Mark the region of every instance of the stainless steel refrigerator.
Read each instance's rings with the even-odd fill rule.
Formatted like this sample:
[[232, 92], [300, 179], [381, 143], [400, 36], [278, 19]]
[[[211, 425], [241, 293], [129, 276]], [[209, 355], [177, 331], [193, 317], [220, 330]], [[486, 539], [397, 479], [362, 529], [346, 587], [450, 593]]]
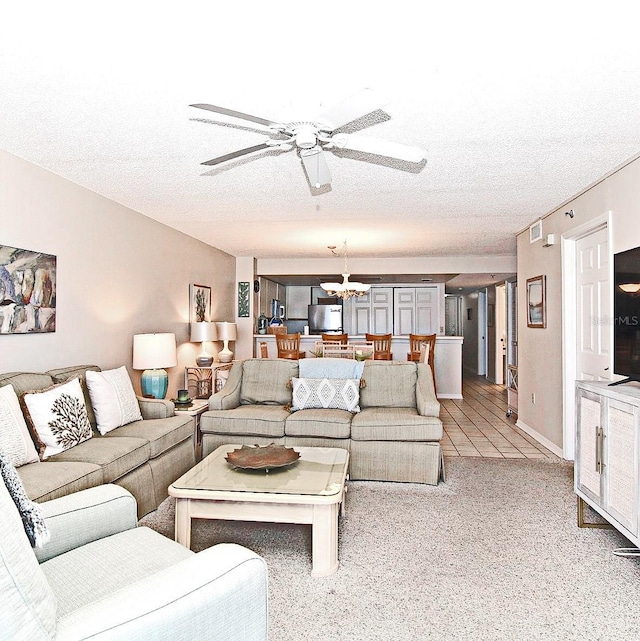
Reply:
[[309, 332], [312, 334], [319, 334], [323, 332], [341, 332], [343, 327], [343, 310], [342, 305], [308, 305], [308, 318]]

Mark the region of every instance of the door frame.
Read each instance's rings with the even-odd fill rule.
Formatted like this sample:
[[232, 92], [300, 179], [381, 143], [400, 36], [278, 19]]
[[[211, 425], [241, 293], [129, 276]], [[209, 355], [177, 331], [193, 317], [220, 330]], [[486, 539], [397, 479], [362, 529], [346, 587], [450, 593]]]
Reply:
[[[576, 242], [584, 237], [606, 228], [609, 255], [612, 256], [612, 212], [608, 211], [562, 234], [561, 241], [562, 281], [563, 285], [562, 306], [562, 335], [563, 345], [562, 360], [563, 382], [563, 458], [567, 460], [575, 460], [575, 446], [576, 396], [575, 385], [577, 373], [577, 353], [574, 328], [577, 327], [577, 305]], [[613, 287], [610, 287], [610, 309], [613, 310]], [[613, 261], [610, 259], [610, 279], [613, 284]], [[613, 354], [613, 331], [610, 335], [610, 353]]]
[[478, 334], [478, 375], [486, 377], [488, 370], [488, 350], [486, 314], [487, 306], [487, 294], [486, 289], [478, 291], [478, 307], [477, 312], [478, 324], [477, 328]]
[[507, 288], [506, 282], [496, 285], [495, 308], [494, 316], [495, 344], [495, 353], [496, 363], [495, 367], [496, 377], [496, 383], [502, 385], [506, 386], [507, 382], [507, 365], [506, 361], [507, 345]]

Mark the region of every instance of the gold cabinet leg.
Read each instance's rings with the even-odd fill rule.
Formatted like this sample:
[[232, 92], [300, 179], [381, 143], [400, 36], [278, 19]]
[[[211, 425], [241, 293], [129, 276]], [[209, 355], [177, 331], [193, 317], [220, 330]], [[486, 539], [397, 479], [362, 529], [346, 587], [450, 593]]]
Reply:
[[584, 516], [584, 511], [585, 501], [579, 496], [577, 496], [577, 521], [578, 527], [583, 528], [591, 528], [610, 529], [614, 529], [612, 525], [606, 522], [602, 523], [589, 522], [585, 521]]

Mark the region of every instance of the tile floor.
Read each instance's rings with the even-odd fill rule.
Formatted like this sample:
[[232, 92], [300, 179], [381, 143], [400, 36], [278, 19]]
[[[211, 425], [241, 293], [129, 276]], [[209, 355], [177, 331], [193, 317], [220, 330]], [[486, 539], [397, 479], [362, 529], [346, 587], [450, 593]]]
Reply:
[[517, 416], [513, 414], [507, 418], [507, 395], [505, 386], [493, 384], [483, 377], [465, 374], [463, 382], [463, 400], [441, 399], [441, 413], [445, 434], [441, 442], [445, 457], [539, 458], [557, 458], [554, 454], [542, 446], [530, 436], [515, 426]]

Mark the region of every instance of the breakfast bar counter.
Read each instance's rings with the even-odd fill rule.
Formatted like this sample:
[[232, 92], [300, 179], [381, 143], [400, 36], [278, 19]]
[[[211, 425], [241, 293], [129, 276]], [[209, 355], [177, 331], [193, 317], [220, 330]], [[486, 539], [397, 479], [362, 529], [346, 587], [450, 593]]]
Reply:
[[[448, 399], [462, 399], [462, 336], [444, 336], [438, 335], [436, 339], [435, 356], [435, 373], [437, 393], [437, 398]], [[394, 360], [406, 361], [409, 348], [409, 337], [405, 335], [393, 335], [392, 340], [392, 355]], [[269, 357], [273, 358], [277, 356], [277, 351], [274, 334], [254, 334], [254, 353], [255, 357], [260, 357], [260, 342], [266, 342]], [[321, 340], [320, 335], [301, 335], [300, 351], [305, 352], [307, 358], [312, 357], [316, 347], [316, 342]], [[365, 343], [365, 335], [349, 335], [349, 342], [358, 343]]]

